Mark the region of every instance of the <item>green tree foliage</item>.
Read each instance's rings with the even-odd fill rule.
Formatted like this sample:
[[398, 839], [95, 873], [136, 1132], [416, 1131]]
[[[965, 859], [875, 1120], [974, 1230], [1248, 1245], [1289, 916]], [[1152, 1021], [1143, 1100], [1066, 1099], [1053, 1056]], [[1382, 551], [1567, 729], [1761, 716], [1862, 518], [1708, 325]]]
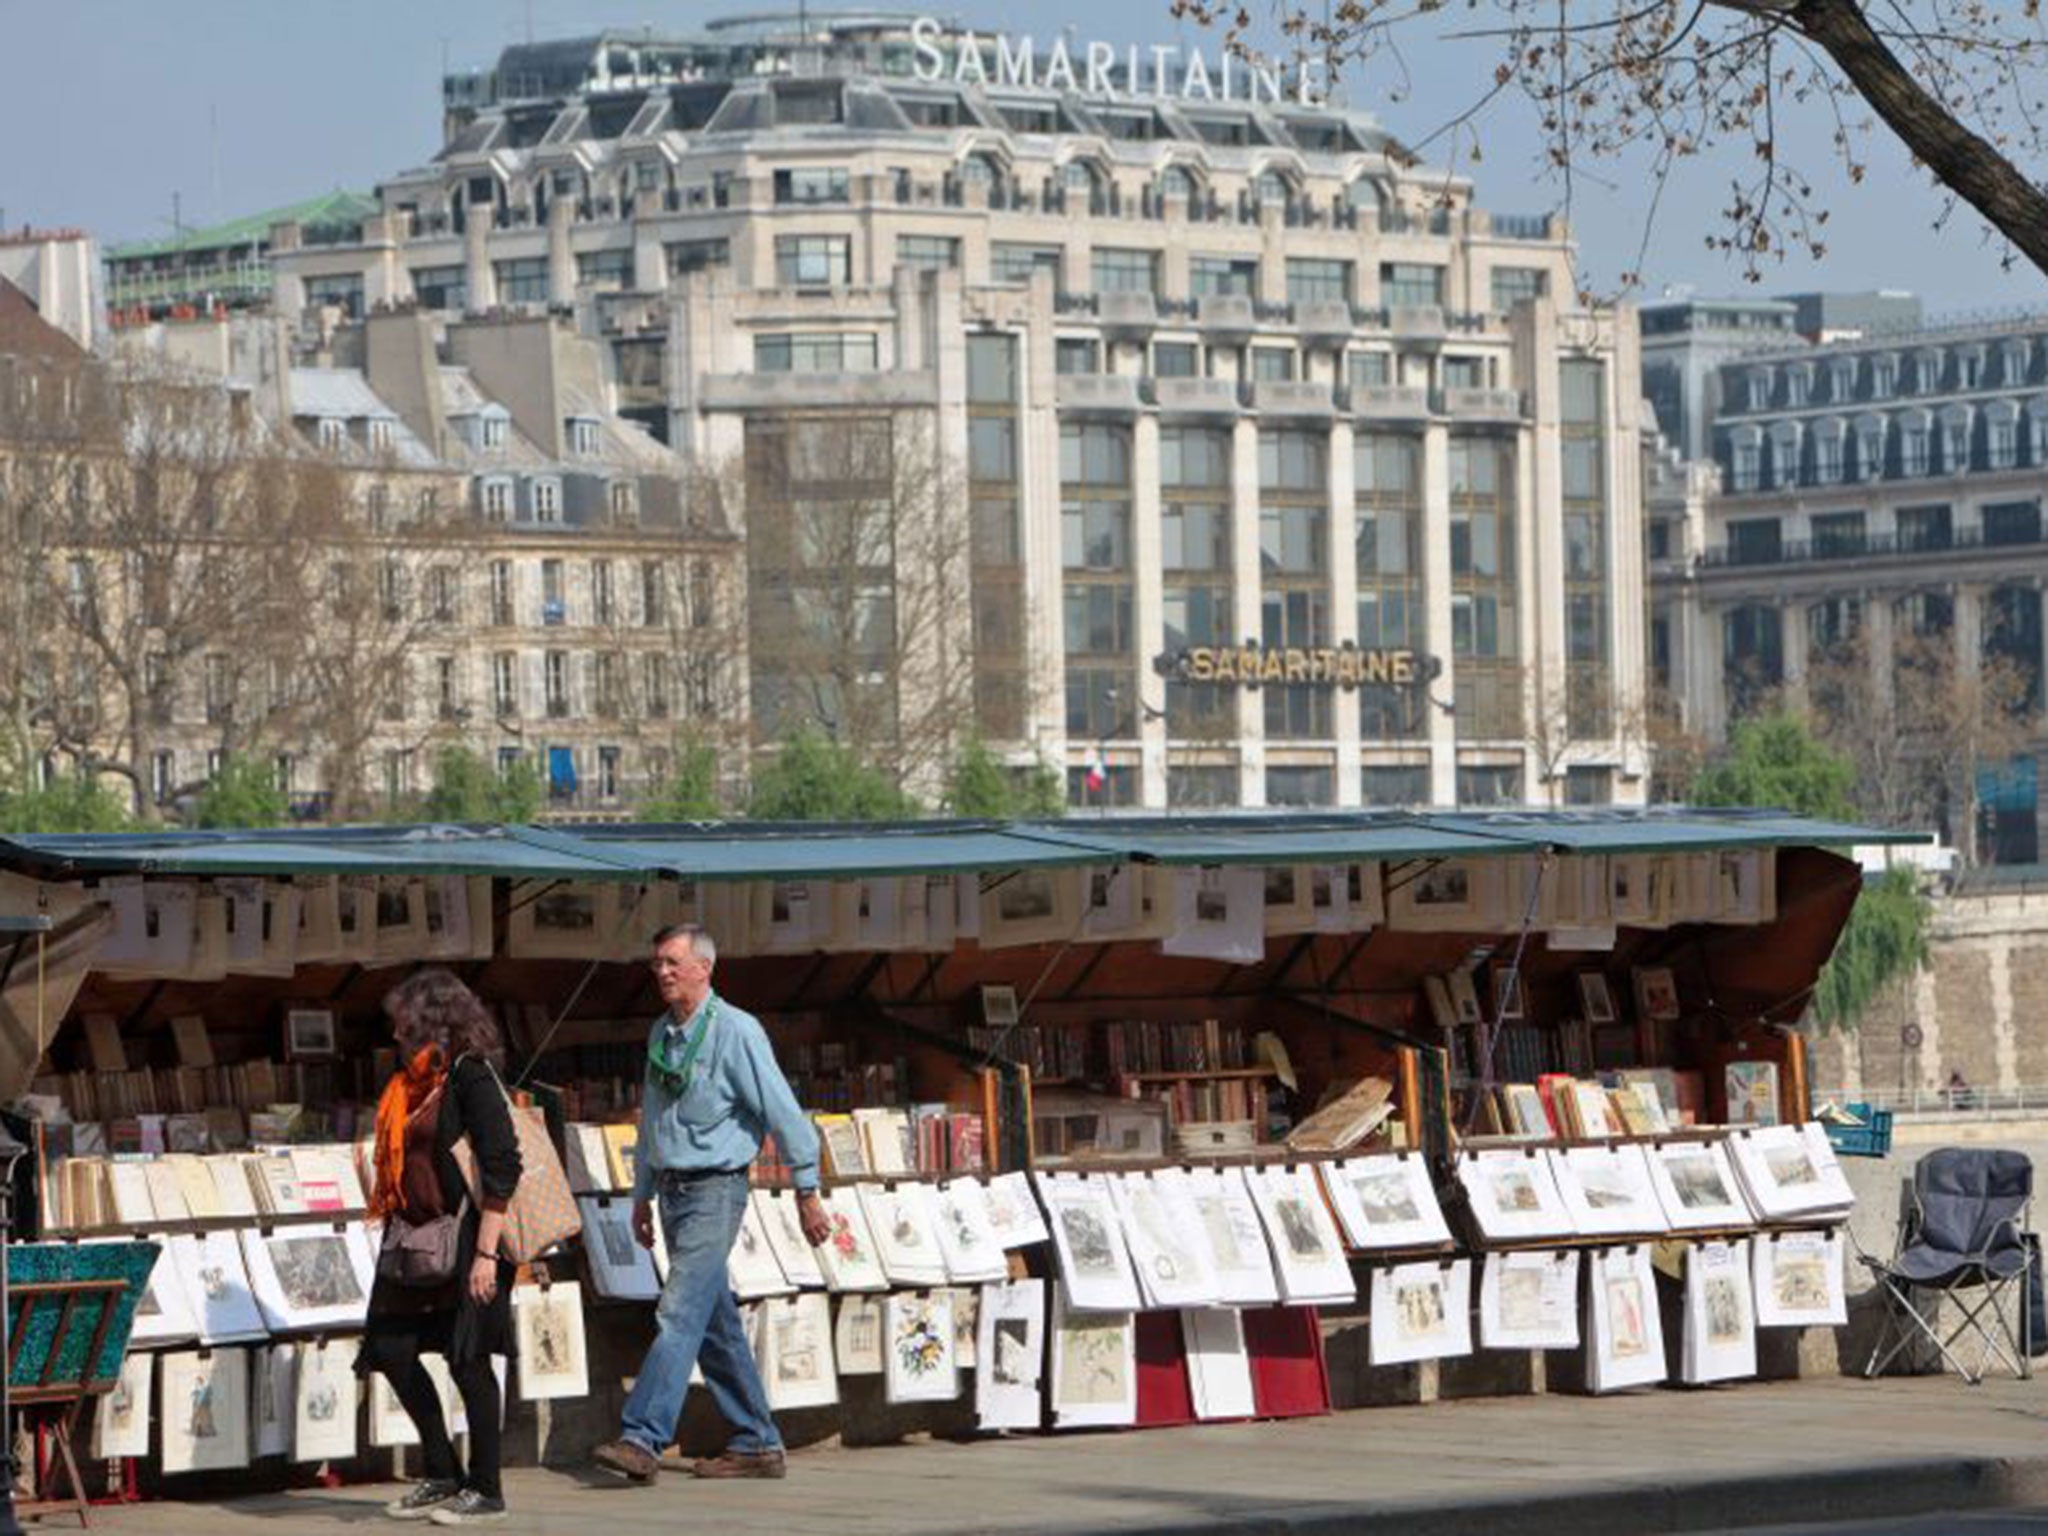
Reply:
[[134, 825], [128, 813], [127, 796], [110, 791], [98, 781], [75, 776], [59, 778], [47, 787], [0, 794], [0, 832], [112, 832], [128, 830]]
[[785, 740], [777, 754], [756, 771], [748, 804], [749, 817], [762, 820], [894, 820], [916, 817], [919, 808], [887, 775], [862, 759], [853, 749], [834, 741], [814, 727], [804, 727]]
[[261, 828], [282, 825], [289, 817], [289, 802], [272, 765], [257, 759], [231, 754], [195, 799], [191, 813], [191, 825], [202, 828]]
[[640, 819], [657, 822], [687, 822], [717, 820], [722, 814], [718, 793], [718, 757], [715, 749], [707, 743], [683, 741], [676, 745], [676, 771], [662, 787], [641, 806]]
[[[1689, 798], [1697, 805], [1778, 808], [1817, 818], [1847, 820], [1853, 817], [1854, 768], [1846, 757], [1817, 740], [1803, 718], [1783, 712], [1744, 721], [1734, 728], [1727, 752], [1701, 770]], [[1828, 1028], [1855, 1028], [1872, 1002], [1891, 982], [1924, 966], [1927, 960], [1928, 901], [1913, 870], [1900, 866], [1864, 886], [1814, 990], [1814, 1011]]]
[[1048, 818], [1064, 814], [1066, 798], [1057, 771], [1041, 761], [1022, 771], [1007, 766], [978, 738], [969, 741], [954, 762], [946, 787], [944, 806], [949, 813], [958, 817], [993, 819]]
[[435, 784], [420, 803], [419, 812], [426, 820], [440, 822], [531, 823], [538, 813], [543, 799], [540, 778], [531, 760], [524, 753], [501, 774], [478, 755], [464, 747], [451, 745], [441, 748], [435, 759]]
[[1707, 764], [1693, 783], [1688, 799], [1701, 806], [1774, 808], [1823, 819], [1847, 820], [1853, 817], [1854, 767], [1847, 757], [1819, 741], [1803, 718], [1785, 711], [1743, 720], [1734, 727], [1727, 752]]

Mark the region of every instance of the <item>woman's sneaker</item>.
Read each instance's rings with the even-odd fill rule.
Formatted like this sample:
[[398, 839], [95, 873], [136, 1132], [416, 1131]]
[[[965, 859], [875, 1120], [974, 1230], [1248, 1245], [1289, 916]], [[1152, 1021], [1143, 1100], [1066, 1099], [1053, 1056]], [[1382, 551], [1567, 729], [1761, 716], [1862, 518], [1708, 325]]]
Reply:
[[461, 1490], [459, 1482], [452, 1480], [428, 1480], [418, 1483], [408, 1494], [385, 1505], [385, 1513], [394, 1519], [412, 1521], [427, 1519], [436, 1509], [456, 1499]]
[[451, 1500], [433, 1509], [429, 1518], [436, 1524], [446, 1526], [462, 1526], [492, 1523], [506, 1519], [506, 1506], [503, 1498], [490, 1498], [473, 1489], [464, 1489]]

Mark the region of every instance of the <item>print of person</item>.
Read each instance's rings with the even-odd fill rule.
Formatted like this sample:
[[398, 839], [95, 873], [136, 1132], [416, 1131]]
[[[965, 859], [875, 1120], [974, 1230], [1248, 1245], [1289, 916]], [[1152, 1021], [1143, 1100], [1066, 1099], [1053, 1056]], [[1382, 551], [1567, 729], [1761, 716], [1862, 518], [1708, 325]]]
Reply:
[[210, 1376], [194, 1381], [191, 1394], [191, 1408], [188, 1431], [193, 1441], [217, 1438], [218, 1432], [214, 1411], [213, 1384]]

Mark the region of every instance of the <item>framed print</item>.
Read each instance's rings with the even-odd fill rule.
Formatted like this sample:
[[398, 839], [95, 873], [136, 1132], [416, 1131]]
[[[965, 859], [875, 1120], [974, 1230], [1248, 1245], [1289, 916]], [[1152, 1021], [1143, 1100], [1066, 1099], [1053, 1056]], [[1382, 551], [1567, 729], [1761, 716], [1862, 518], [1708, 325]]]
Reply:
[[1279, 1280], [1259, 1212], [1246, 1184], [1242, 1167], [1198, 1167], [1162, 1170], [1154, 1177], [1182, 1187], [1193, 1210], [1215, 1282], [1218, 1300], [1225, 1305], [1269, 1305], [1280, 1300]]
[[1777, 1232], [1757, 1236], [1752, 1247], [1752, 1292], [1757, 1324], [1761, 1326], [1842, 1326], [1847, 1322], [1843, 1237], [1839, 1231]]
[[300, 1462], [337, 1461], [351, 1459], [358, 1451], [358, 1415], [362, 1383], [353, 1370], [355, 1347], [354, 1341], [322, 1339], [298, 1345], [294, 1376], [293, 1459]]
[[1244, 1169], [1244, 1176], [1276, 1262], [1283, 1299], [1291, 1305], [1354, 1300], [1357, 1291], [1340, 1236], [1308, 1165], [1291, 1168], [1273, 1166]]
[[827, 1242], [815, 1252], [828, 1289], [834, 1292], [875, 1292], [887, 1290], [889, 1283], [877, 1252], [876, 1241], [855, 1188], [843, 1187], [819, 1194], [832, 1229]]
[[1732, 1060], [1724, 1065], [1724, 1091], [1726, 1102], [1726, 1123], [1732, 1126], [1778, 1127], [1781, 1120], [1781, 1110], [1778, 1063], [1767, 1060]]
[[583, 1195], [577, 1201], [582, 1217], [582, 1242], [597, 1294], [612, 1299], [648, 1301], [658, 1298], [661, 1288], [651, 1251], [640, 1246], [632, 1231], [630, 1199]]
[[1247, 964], [1258, 962], [1265, 954], [1264, 902], [1265, 884], [1263, 872], [1254, 866], [1223, 865], [1174, 868], [1174, 926], [1161, 940], [1161, 952]]
[[1107, 1180], [1119, 1217], [1145, 1306], [1159, 1309], [1213, 1304], [1221, 1300], [1196, 1211], [1182, 1184], [1142, 1174], [1110, 1175]]
[[831, 1305], [825, 1293], [814, 1291], [790, 1297], [772, 1299], [763, 1303], [765, 1369], [762, 1375], [771, 1406], [777, 1411], [832, 1405], [838, 1401]]
[[250, 1368], [247, 1351], [238, 1348], [165, 1353], [160, 1359], [162, 1471], [167, 1474], [207, 1470], [229, 1470], [245, 1467], [250, 1460], [248, 1399]]
[[[1289, 934], [1313, 931], [1317, 925], [1310, 869], [1306, 866], [1267, 866], [1264, 872], [1264, 928], [1268, 934]], [[1324, 887], [1326, 898], [1329, 890], [1326, 878]]]
[[1590, 1273], [1587, 1302], [1589, 1359], [1587, 1377], [1589, 1390], [1598, 1393], [1664, 1381], [1668, 1371], [1649, 1243], [1628, 1246], [1594, 1250], [1587, 1256]]
[[222, 1229], [198, 1234], [182, 1234], [169, 1238], [166, 1246], [176, 1265], [183, 1290], [192, 1301], [201, 1343], [208, 1345], [264, 1338], [268, 1331], [253, 1291], [235, 1231]]
[[1035, 1278], [985, 1286], [982, 1291], [977, 1323], [975, 1403], [979, 1428], [1033, 1430], [1041, 1427], [1047, 1284]]
[[1316, 1165], [1320, 1179], [1351, 1247], [1361, 1250], [1416, 1248], [1449, 1243], [1451, 1239], [1424, 1159], [1419, 1154], [1403, 1152], [1386, 1155], [1346, 1159]]
[[979, 991], [982, 1022], [987, 1027], [1002, 1028], [1016, 1025], [1021, 1017], [1015, 987], [1008, 985], [983, 985]]
[[1617, 1017], [1605, 975], [1599, 972], [1584, 971], [1577, 974], [1577, 982], [1583, 1012], [1587, 1022], [1596, 1026], [1615, 1023]]
[[1008, 1260], [990, 1219], [987, 1188], [979, 1179], [961, 1178], [937, 1186], [932, 1197], [935, 1227], [948, 1278], [954, 1282], [973, 1283], [1004, 1280], [1009, 1276]]
[[1467, 1150], [1458, 1157], [1454, 1173], [1466, 1192], [1469, 1207], [1484, 1239], [1497, 1243], [1575, 1236], [1576, 1227], [1556, 1185], [1549, 1161], [1536, 1149], [1519, 1150]]
[[1576, 1349], [1580, 1341], [1577, 1301], [1580, 1255], [1576, 1250], [1536, 1251], [1521, 1250], [1492, 1252], [1485, 1256], [1479, 1309], [1481, 1345], [1490, 1349]]
[[1136, 1423], [1137, 1399], [1134, 1319], [1129, 1311], [1098, 1312], [1074, 1310], [1067, 1305], [1063, 1286], [1054, 1298], [1051, 1328], [1051, 1409], [1055, 1427], [1130, 1425]]
[[838, 1299], [834, 1338], [837, 1369], [840, 1376], [881, 1374], [884, 1368], [882, 1344], [883, 1304], [879, 1297], [869, 1294], [848, 1294]]
[[375, 913], [375, 959], [383, 963], [425, 958], [429, 953], [427, 929], [425, 881], [415, 878], [388, 876], [378, 878]]
[[[783, 1271], [770, 1239], [761, 1208], [750, 1198], [744, 1211], [727, 1262], [729, 1284], [743, 1302], [788, 1293], [796, 1288]], [[660, 1241], [665, 1244], [666, 1238], [663, 1230]]]
[[952, 1400], [959, 1395], [956, 1337], [951, 1296], [943, 1290], [890, 1292], [884, 1303], [885, 1365], [885, 1400], [891, 1404]]
[[1736, 1180], [1722, 1143], [1701, 1141], [1651, 1142], [1645, 1151], [1652, 1181], [1669, 1225], [1675, 1230], [1747, 1228], [1754, 1219]]
[[273, 1332], [357, 1327], [364, 1321], [375, 1266], [364, 1227], [357, 1223], [328, 1227], [297, 1225], [264, 1230], [244, 1228], [240, 1233], [244, 1257], [257, 1303]]
[[113, 1388], [98, 1399], [94, 1414], [92, 1454], [96, 1459], [107, 1460], [147, 1456], [150, 1445], [151, 1403], [155, 1354], [133, 1349], [124, 1357], [120, 1374]]
[[1000, 1246], [1008, 1250], [1048, 1241], [1049, 1232], [1026, 1174], [1020, 1170], [995, 1175], [986, 1184], [986, 1205], [992, 1233]]
[[1695, 1384], [1757, 1375], [1757, 1344], [1748, 1241], [1691, 1243], [1686, 1254], [1681, 1380]]
[[1455, 1004], [1452, 999], [1447, 978], [1438, 974], [1423, 977], [1424, 990], [1432, 1021], [1437, 1028], [1447, 1033], [1456, 1027], [1460, 1022]]
[[1460, 1025], [1472, 1026], [1482, 1023], [1482, 1011], [1473, 973], [1469, 968], [1459, 967], [1444, 978], [1456, 1021]]
[[1579, 1233], [1589, 1236], [1627, 1236], [1659, 1234], [1670, 1230], [1641, 1145], [1630, 1143], [1610, 1146], [1576, 1146], [1549, 1149], [1547, 1153], [1561, 1195]]
[[921, 1183], [908, 1181], [892, 1185], [865, 1183], [857, 1186], [857, 1195], [873, 1236], [883, 1271], [892, 1285], [939, 1285], [946, 1281], [946, 1269], [928, 1199], [929, 1189]]
[[1638, 1013], [1641, 1018], [1663, 1021], [1674, 1020], [1680, 1017], [1681, 1007], [1673, 972], [1669, 967], [1637, 967], [1633, 974]]
[[1140, 1296], [1119, 1217], [1106, 1179], [1094, 1175], [1033, 1172], [1032, 1178], [1048, 1218], [1067, 1302], [1074, 1310], [1129, 1311], [1140, 1306]]
[[543, 880], [515, 885], [507, 919], [506, 953], [513, 958], [603, 959], [617, 927], [617, 892], [611, 885], [572, 885]]
[[999, 874], [979, 894], [980, 945], [988, 949], [1065, 941], [1076, 937], [1082, 924], [1082, 873], [1076, 869], [1021, 868]]
[[336, 1019], [332, 1010], [315, 1008], [290, 1008], [285, 1014], [286, 1055], [289, 1060], [331, 1059], [339, 1055]]
[[796, 1287], [823, 1289], [825, 1281], [815, 1250], [803, 1234], [795, 1193], [790, 1190], [755, 1189], [750, 1198], [758, 1209], [769, 1246], [786, 1277]]
[[572, 1281], [549, 1284], [515, 1286], [512, 1297], [520, 1394], [523, 1400], [585, 1396], [590, 1392], [581, 1287]]
[[1469, 1355], [1472, 1351], [1470, 1319], [1470, 1261], [1460, 1259], [1399, 1264], [1374, 1268], [1371, 1281], [1369, 1330], [1370, 1360], [1376, 1366]]

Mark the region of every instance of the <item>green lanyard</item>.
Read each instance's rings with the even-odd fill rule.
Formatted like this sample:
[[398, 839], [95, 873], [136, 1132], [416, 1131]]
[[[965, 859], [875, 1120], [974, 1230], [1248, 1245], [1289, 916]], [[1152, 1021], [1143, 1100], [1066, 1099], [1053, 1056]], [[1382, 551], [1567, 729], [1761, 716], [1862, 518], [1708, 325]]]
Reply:
[[648, 1050], [649, 1071], [671, 1097], [680, 1097], [689, 1088], [695, 1063], [709, 1030], [718, 1001], [715, 995], [707, 998], [698, 1027], [688, 1035], [680, 1061], [672, 1063], [667, 1054], [669, 1032], [666, 1027], [650, 1035]]

